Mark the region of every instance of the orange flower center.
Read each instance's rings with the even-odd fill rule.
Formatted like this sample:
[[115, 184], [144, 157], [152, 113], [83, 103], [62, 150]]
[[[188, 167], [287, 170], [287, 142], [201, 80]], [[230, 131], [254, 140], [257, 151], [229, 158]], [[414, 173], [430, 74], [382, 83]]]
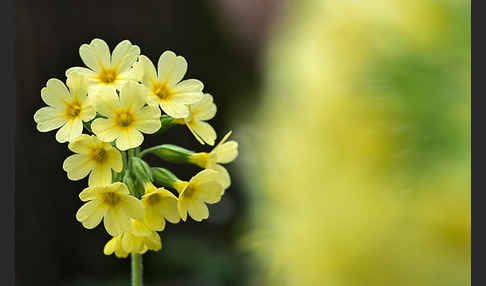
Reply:
[[122, 127], [126, 127], [130, 126], [133, 122], [134, 120], [132, 114], [128, 112], [123, 112], [118, 114], [117, 113], [116, 120], [117, 124]]
[[112, 192], [108, 192], [103, 194], [103, 202], [111, 206], [115, 206], [116, 205], [120, 202], [121, 198], [120, 197], [117, 193]]
[[75, 102], [67, 107], [66, 113], [68, 116], [69, 117], [73, 119], [77, 118], [81, 112], [81, 105], [77, 102]]
[[107, 70], [103, 69], [100, 74], [99, 77], [100, 81], [108, 85], [113, 83], [116, 79], [117, 78], [117, 74], [115, 70]]
[[162, 84], [158, 83], [160, 84], [155, 84], [153, 88], [153, 92], [158, 98], [162, 100], [166, 100], [170, 99], [171, 95], [171, 91], [170, 90], [167, 86], [166, 84]]

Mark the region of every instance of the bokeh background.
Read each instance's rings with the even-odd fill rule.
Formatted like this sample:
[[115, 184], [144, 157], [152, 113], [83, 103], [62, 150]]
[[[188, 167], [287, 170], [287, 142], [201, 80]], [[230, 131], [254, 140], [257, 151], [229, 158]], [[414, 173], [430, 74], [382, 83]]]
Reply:
[[[169, 224], [162, 234], [163, 251], [144, 255], [145, 285], [301, 285], [305, 286], [404, 285], [468, 285], [470, 273], [470, 127], [469, 2], [464, 0], [317, 0], [295, 1], [274, 0], [156, 1], [36, 1], [18, 0], [17, 5], [16, 73], [17, 79], [16, 191], [16, 279], [18, 285], [129, 285], [129, 261], [103, 255], [102, 249], [109, 237], [101, 227], [87, 232], [75, 219], [75, 212], [82, 205], [77, 196], [87, 182], [70, 182], [61, 167], [63, 161], [70, 153], [65, 145], [55, 142], [54, 133], [38, 133], [32, 116], [41, 105], [40, 90], [51, 77], [63, 79], [66, 68], [82, 65], [78, 52], [79, 46], [97, 37], [104, 39], [112, 48], [124, 38], [140, 46], [143, 54], [155, 61], [163, 51], [169, 49], [184, 56], [189, 64], [187, 77], [200, 79], [214, 98], [219, 111], [211, 122], [220, 137], [230, 129], [240, 145], [240, 157], [228, 166], [233, 182], [220, 203], [210, 207], [210, 218], [202, 223]], [[143, 146], [171, 143], [198, 151], [209, 151], [195, 140], [184, 127], [171, 129], [162, 136], [147, 136]], [[190, 178], [198, 169], [186, 166], [172, 165], [150, 158], [149, 163], [171, 168], [180, 178]]]

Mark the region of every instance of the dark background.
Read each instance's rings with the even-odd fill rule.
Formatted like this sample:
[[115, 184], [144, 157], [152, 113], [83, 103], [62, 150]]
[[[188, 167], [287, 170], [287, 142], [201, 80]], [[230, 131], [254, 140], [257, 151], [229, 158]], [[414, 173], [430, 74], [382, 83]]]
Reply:
[[[75, 219], [75, 213], [82, 204], [77, 195], [87, 184], [87, 179], [75, 182], [69, 181], [62, 167], [63, 160], [71, 154], [66, 145], [55, 141], [55, 132], [41, 133], [36, 130], [32, 114], [46, 104], [41, 101], [40, 91], [50, 77], [65, 80], [64, 70], [74, 66], [83, 66], [78, 51], [80, 45], [98, 37], [105, 40], [112, 50], [119, 41], [127, 39], [141, 48], [142, 53], [155, 62], [163, 51], [169, 49], [186, 58], [189, 64], [187, 78], [197, 78], [205, 84], [205, 91], [213, 95], [218, 108], [217, 116], [211, 122], [218, 134], [218, 141], [228, 130], [233, 129], [233, 138], [238, 140], [237, 124], [250, 120], [252, 110], [258, 102], [258, 91], [261, 81], [259, 61], [280, 1], [77, 1], [31, 1], [21, 0], [17, 2], [16, 22], [17, 30], [16, 44], [17, 126], [16, 141], [15, 250], [16, 285], [129, 285], [130, 260], [103, 255], [102, 249], [110, 237], [102, 227], [87, 231]], [[254, 265], [252, 258], [238, 249], [238, 240], [247, 228], [247, 195], [237, 171], [238, 159], [227, 167], [232, 175], [232, 185], [219, 204], [210, 206], [210, 218], [202, 223], [188, 222], [175, 225], [169, 224], [161, 234], [163, 249], [159, 252], [149, 252], [144, 257], [145, 285], [242, 285], [246, 283], [249, 272]], [[198, 151], [209, 151], [210, 147], [200, 145], [185, 127], [181, 126], [172, 129], [162, 136], [146, 136], [142, 147], [165, 143], [177, 144]], [[193, 167], [170, 165], [149, 157], [151, 165], [170, 167], [180, 178], [189, 179], [198, 170]], [[240, 153], [244, 152], [244, 146], [240, 146]]]

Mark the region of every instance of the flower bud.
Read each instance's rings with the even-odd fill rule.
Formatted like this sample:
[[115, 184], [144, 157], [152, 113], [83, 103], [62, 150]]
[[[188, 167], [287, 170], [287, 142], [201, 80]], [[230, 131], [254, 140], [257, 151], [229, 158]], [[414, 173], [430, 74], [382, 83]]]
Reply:
[[175, 182], [180, 181], [172, 172], [167, 169], [163, 168], [151, 168], [155, 182], [163, 186], [173, 188]]
[[142, 155], [146, 153], [151, 153], [166, 161], [176, 163], [184, 163], [189, 162], [190, 158], [194, 152], [178, 146], [169, 144], [162, 145], [156, 146], [144, 150]]
[[143, 160], [137, 157], [132, 157], [130, 160], [130, 169], [133, 174], [138, 181], [143, 185], [148, 182], [152, 182], [153, 181], [153, 177], [152, 172], [149, 165]]

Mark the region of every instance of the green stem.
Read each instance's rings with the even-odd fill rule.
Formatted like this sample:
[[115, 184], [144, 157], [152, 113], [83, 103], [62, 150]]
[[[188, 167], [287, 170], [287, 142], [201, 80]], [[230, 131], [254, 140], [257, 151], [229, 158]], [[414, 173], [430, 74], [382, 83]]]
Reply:
[[132, 253], [131, 256], [131, 261], [132, 281], [132, 286], [143, 286], [142, 271], [142, 255], [140, 254]]
[[[132, 282], [132, 286], [143, 286], [142, 269], [142, 254], [132, 253], [131, 256], [131, 262]], [[130, 165], [131, 161], [135, 154], [135, 150], [133, 149], [129, 149], [128, 152], [127, 168], [129, 168], [129, 163]]]

